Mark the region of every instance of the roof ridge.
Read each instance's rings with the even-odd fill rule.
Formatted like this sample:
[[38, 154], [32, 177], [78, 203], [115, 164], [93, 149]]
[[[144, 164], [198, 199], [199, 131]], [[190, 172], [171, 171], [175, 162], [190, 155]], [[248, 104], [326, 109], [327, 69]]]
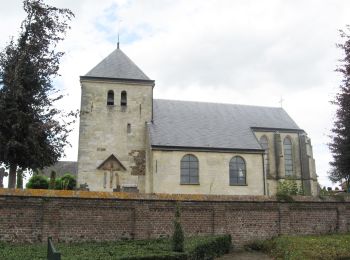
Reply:
[[281, 107], [265, 106], [251, 105], [243, 104], [225, 103], [217, 102], [205, 101], [201, 101], [183, 100], [165, 99], [155, 99], [153, 100], [166, 101], [182, 102], [193, 103], [201, 103], [222, 105], [235, 106], [255, 107], [258, 108], [265, 108], [282, 109], [284, 112], [285, 110]]

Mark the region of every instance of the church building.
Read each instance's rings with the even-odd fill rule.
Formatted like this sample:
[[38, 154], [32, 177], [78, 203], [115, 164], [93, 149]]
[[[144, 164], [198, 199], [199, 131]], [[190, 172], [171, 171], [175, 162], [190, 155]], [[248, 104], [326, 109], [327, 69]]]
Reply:
[[308, 195], [316, 195], [318, 190], [317, 178], [310, 140], [307, 135], [282, 108], [201, 102], [153, 99], [154, 82], [120, 50], [120, 46], [84, 76], [80, 77], [82, 91], [79, 140], [78, 165], [78, 186], [87, 187], [92, 191], [116, 191], [150, 193], [195, 194], [236, 195], [276, 195], [278, 182], [288, 178], [295, 179]]

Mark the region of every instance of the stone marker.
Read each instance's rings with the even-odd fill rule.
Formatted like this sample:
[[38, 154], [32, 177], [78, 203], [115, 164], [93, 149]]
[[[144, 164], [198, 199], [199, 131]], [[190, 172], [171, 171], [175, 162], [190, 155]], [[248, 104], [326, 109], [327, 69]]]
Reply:
[[5, 172], [5, 168], [1, 167], [0, 170], [0, 188], [1, 188], [5, 187], [3, 185], [3, 178], [8, 176], [8, 174], [9, 173]]

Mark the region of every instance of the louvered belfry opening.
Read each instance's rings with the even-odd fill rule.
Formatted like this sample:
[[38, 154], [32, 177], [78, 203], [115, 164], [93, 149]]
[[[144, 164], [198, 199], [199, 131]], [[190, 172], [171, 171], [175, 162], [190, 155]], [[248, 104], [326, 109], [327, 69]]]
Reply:
[[127, 105], [127, 93], [126, 91], [122, 91], [121, 94], [121, 105], [120, 103], [121, 107], [126, 107]]
[[112, 106], [114, 105], [114, 92], [111, 90], [109, 90], [107, 96], [107, 105]]

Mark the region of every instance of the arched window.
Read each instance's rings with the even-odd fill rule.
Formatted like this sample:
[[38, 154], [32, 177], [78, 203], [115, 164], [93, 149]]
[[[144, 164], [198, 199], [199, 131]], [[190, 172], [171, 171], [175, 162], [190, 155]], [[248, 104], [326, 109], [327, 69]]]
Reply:
[[199, 165], [198, 160], [194, 155], [188, 154], [181, 159], [181, 178], [180, 183], [183, 184], [199, 184]]
[[266, 174], [270, 173], [269, 172], [269, 167], [270, 169], [269, 164], [270, 164], [269, 161], [269, 145], [267, 137], [264, 134], [260, 139], [260, 143], [262, 148], [265, 150], [264, 161], [265, 168], [266, 170]]
[[114, 105], [114, 92], [111, 90], [109, 90], [107, 96], [107, 105]]
[[131, 125], [129, 122], [127, 125], [127, 133], [130, 134], [131, 132]]
[[288, 137], [287, 136], [284, 140], [283, 145], [284, 149], [284, 153], [285, 171], [285, 175], [288, 176], [292, 176], [293, 174], [293, 159], [292, 146], [292, 142], [290, 138]]
[[230, 185], [242, 185], [246, 184], [246, 164], [243, 158], [239, 156], [235, 156], [230, 160], [229, 169], [229, 173]]
[[122, 107], [126, 107], [127, 105], [127, 93], [126, 91], [122, 91], [121, 94], [121, 99], [120, 104]]

